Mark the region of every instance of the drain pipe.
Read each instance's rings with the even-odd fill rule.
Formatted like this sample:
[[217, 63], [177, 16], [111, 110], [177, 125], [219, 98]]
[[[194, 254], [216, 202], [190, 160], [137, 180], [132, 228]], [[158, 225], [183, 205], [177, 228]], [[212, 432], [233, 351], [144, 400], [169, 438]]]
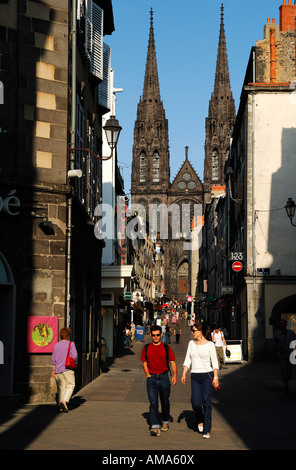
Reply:
[[[75, 149], [76, 121], [76, 62], [77, 40], [77, 0], [72, 0], [72, 29], [71, 36], [72, 52], [72, 79], [71, 114], [71, 143], [70, 147]], [[72, 231], [72, 211], [73, 193], [72, 190], [68, 198], [67, 233], [67, 257], [66, 280], [66, 326], [70, 327], [70, 316], [71, 294], [71, 253]], [[70, 151], [69, 168], [70, 170], [74, 170], [75, 166], [75, 155], [74, 151]]]
[[254, 129], [255, 123], [255, 115], [254, 117], [255, 109], [255, 102], [254, 91], [252, 94], [252, 171], [252, 225], [252, 253], [253, 275], [253, 290], [256, 291], [256, 267], [255, 262], [256, 264], [255, 247], [255, 223], [256, 219], [255, 208], [254, 182], [254, 143], [255, 133]]

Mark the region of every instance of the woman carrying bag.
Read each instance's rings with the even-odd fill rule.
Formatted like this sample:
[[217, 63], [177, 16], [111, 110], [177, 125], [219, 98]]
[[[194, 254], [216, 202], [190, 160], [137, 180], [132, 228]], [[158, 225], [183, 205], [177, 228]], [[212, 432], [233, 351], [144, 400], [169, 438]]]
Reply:
[[60, 330], [60, 339], [62, 340], [55, 345], [52, 355], [52, 360], [53, 370], [52, 374], [56, 381], [58, 392], [58, 404], [61, 412], [68, 412], [68, 404], [75, 388], [75, 375], [74, 370], [77, 366], [78, 354], [74, 342], [70, 341], [71, 332], [70, 328], [65, 327]]
[[189, 342], [185, 359], [183, 366], [183, 371], [181, 381], [185, 386], [187, 372], [191, 367], [191, 402], [193, 410], [195, 413], [198, 425], [198, 430], [203, 434], [203, 438], [210, 438], [212, 415], [212, 395], [213, 389], [219, 389], [218, 370], [219, 369], [215, 347], [210, 336], [210, 331], [203, 323], [195, 323], [191, 328], [193, 339]]

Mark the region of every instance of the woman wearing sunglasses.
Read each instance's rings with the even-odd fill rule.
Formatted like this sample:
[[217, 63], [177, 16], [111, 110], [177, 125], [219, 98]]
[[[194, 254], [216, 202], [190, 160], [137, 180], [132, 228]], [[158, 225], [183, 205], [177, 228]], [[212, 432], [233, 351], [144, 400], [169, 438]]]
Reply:
[[218, 372], [218, 361], [214, 343], [211, 341], [210, 330], [203, 323], [196, 323], [191, 328], [193, 339], [189, 342], [183, 366], [183, 371], [181, 381], [185, 386], [187, 372], [191, 367], [191, 404], [197, 420], [198, 426], [198, 431], [203, 434], [203, 438], [210, 438], [212, 415], [212, 396], [213, 388], [219, 389]]

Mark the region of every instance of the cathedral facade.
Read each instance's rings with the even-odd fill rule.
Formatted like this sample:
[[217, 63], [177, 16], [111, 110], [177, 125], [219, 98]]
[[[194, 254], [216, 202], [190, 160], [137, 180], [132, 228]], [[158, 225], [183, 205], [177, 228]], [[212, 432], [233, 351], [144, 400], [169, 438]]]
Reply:
[[[221, 184], [223, 177], [223, 165], [229, 149], [229, 131], [233, 123], [232, 117], [222, 107], [222, 94], [225, 98], [223, 104], [233, 104], [230, 88], [225, 40], [222, 7], [221, 24], [214, 97], [217, 93], [221, 101], [211, 100], [209, 108], [209, 116], [206, 121], [205, 184], [201, 181], [189, 159], [188, 152], [188, 147], [185, 146], [185, 155], [180, 156], [180, 170], [171, 182], [170, 173], [169, 132], [164, 106], [161, 100], [153, 24], [153, 13], [151, 9], [150, 27], [143, 92], [137, 107], [137, 115], [134, 127], [133, 152], [131, 187], [131, 203], [145, 209], [145, 216], [148, 223], [152, 224], [151, 208], [156, 208], [156, 231], [155, 236], [164, 253], [163, 296], [168, 299], [184, 302], [190, 294], [194, 296], [196, 292], [191, 292], [192, 267], [189, 262], [192, 258], [192, 244], [188, 242], [188, 232], [196, 225], [196, 218], [211, 192], [211, 184]], [[167, 220], [168, 232], [162, 229]]]

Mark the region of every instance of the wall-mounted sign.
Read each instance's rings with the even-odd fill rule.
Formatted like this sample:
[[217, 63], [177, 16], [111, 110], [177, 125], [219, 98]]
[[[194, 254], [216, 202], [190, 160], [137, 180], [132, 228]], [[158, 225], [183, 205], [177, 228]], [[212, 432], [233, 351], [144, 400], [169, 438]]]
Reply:
[[260, 275], [269, 275], [270, 273], [270, 269], [268, 268], [257, 268], [257, 274]]
[[243, 266], [241, 262], [239, 261], [237, 261], [232, 264], [232, 269], [236, 272], [237, 272], [241, 271]]
[[221, 291], [221, 295], [232, 295], [233, 293], [233, 286], [222, 286]]
[[114, 293], [106, 293], [102, 292], [101, 295], [101, 305], [104, 306], [110, 306], [114, 305]]
[[230, 255], [230, 260], [235, 261], [242, 261], [244, 259], [243, 252], [231, 252]]

